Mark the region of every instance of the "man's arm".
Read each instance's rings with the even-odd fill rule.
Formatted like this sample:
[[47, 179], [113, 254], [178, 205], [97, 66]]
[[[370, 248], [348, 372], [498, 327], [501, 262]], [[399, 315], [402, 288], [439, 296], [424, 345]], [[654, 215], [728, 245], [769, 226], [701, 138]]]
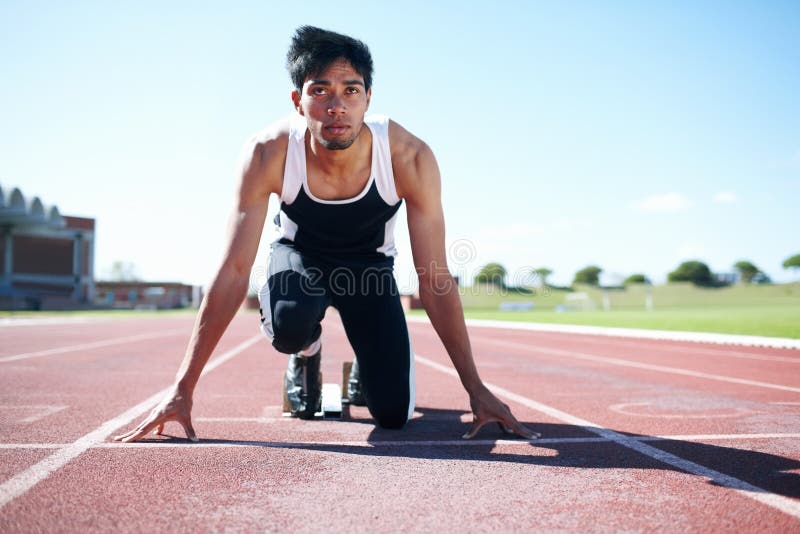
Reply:
[[272, 154], [280, 152], [280, 139], [273, 139], [265, 142], [252, 142], [245, 153], [236, 205], [229, 219], [227, 246], [220, 266], [200, 306], [191, 337], [171, 391], [135, 429], [115, 437], [115, 441], [129, 442], [140, 439], [153, 430], [160, 434], [166, 421], [175, 421], [182, 425], [189, 439], [196, 442], [197, 438], [191, 422], [191, 413], [193, 393], [202, 371], [213, 351], [242, 302], [246, 294], [251, 270], [257, 251], [266, 216], [270, 193], [280, 191], [277, 168], [282, 169], [282, 160]]
[[469, 396], [474, 416], [473, 426], [463, 437], [472, 438], [484, 424], [495, 421], [506, 431], [511, 431], [525, 438], [540, 437], [522, 425], [514, 418], [507, 406], [498, 400], [485, 386], [480, 378], [474, 362], [457, 286], [448, 268], [445, 247], [445, 225], [441, 199], [441, 181], [438, 166], [430, 148], [398, 125], [391, 123], [390, 135], [397, 150], [393, 149], [393, 163], [398, 193], [407, 202], [407, 213], [413, 258], [419, 281], [420, 298], [433, 326], [445, 347]]

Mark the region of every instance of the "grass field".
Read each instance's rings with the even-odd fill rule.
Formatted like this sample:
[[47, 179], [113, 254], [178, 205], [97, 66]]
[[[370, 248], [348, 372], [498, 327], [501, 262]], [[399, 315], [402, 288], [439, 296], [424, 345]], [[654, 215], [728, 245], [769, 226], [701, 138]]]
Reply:
[[[753, 286], [734, 286], [723, 288], [699, 288], [689, 284], [670, 284], [659, 286], [634, 285], [624, 290], [610, 290], [605, 292], [609, 309], [604, 309], [604, 291], [591, 287], [579, 287], [573, 292], [558, 290], [537, 291], [532, 295], [501, 291], [489, 286], [477, 286], [461, 288], [465, 314], [468, 318], [568, 324], [708, 332], [800, 338], [800, 283]], [[532, 303], [535, 309], [528, 311], [500, 311], [500, 303], [522, 303]], [[645, 306], [648, 290], [652, 296], [653, 309], [649, 312]]]

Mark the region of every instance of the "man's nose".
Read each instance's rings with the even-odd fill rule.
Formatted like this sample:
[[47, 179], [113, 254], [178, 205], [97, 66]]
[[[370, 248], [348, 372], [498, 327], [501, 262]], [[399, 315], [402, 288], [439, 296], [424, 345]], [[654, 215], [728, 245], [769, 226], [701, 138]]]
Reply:
[[343, 99], [338, 96], [334, 96], [329, 100], [328, 111], [329, 115], [336, 115], [344, 113], [346, 110]]

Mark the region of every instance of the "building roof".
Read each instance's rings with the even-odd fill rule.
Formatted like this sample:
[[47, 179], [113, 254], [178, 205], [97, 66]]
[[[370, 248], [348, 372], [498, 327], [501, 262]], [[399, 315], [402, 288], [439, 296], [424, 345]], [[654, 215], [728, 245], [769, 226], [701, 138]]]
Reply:
[[38, 196], [26, 197], [19, 187], [12, 187], [0, 185], [0, 224], [47, 226], [61, 228], [67, 225], [57, 206], [53, 205], [46, 206]]

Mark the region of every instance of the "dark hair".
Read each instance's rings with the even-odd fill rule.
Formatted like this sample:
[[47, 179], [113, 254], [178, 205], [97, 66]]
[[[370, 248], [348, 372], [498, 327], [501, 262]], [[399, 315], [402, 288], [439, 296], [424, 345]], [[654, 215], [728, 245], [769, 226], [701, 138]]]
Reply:
[[372, 86], [373, 61], [368, 48], [363, 42], [345, 35], [311, 26], [302, 26], [296, 30], [291, 42], [287, 55], [287, 66], [291, 79], [299, 92], [308, 77], [319, 75], [333, 63], [341, 59], [348, 61], [355, 71], [363, 77], [366, 90]]

